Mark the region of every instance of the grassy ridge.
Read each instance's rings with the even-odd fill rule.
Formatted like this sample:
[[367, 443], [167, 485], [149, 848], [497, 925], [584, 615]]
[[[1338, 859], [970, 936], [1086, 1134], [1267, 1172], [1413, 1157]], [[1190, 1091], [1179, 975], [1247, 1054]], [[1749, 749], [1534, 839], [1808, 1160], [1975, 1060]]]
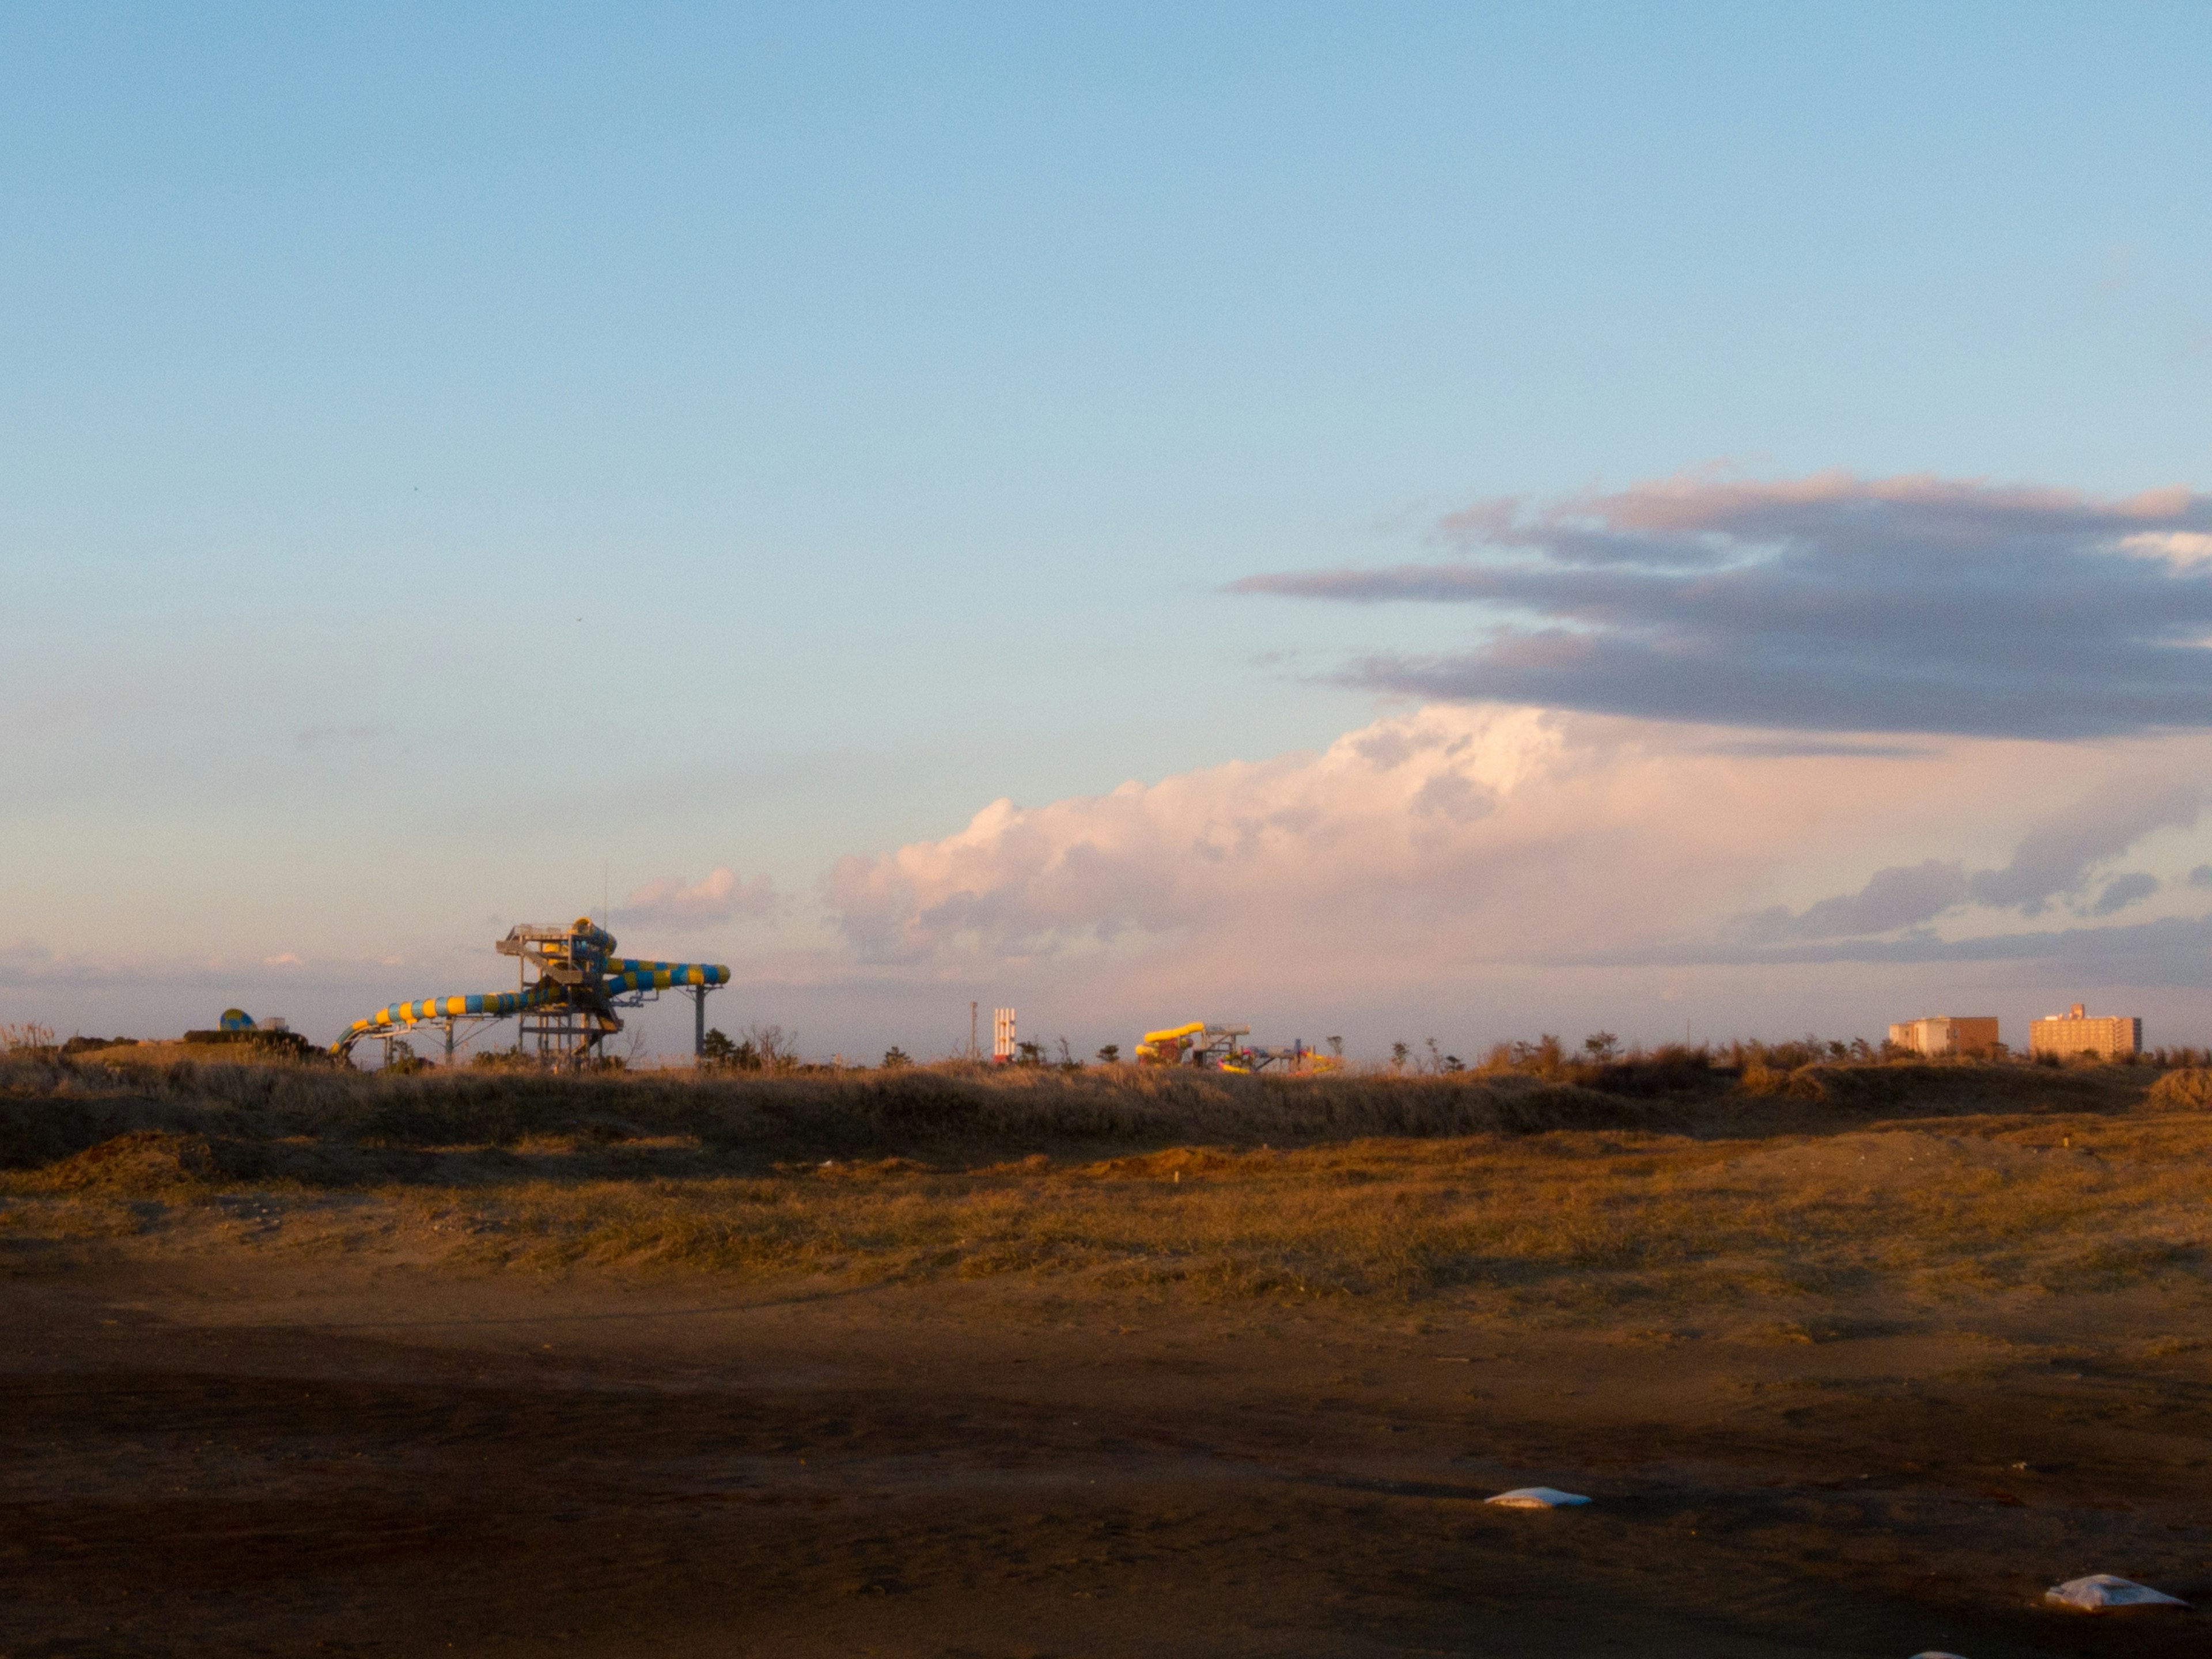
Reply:
[[301, 1158], [311, 1149], [360, 1155], [471, 1146], [501, 1147], [550, 1135], [606, 1146], [677, 1135], [696, 1140], [698, 1157], [727, 1167], [764, 1169], [793, 1158], [901, 1155], [957, 1162], [1026, 1152], [1158, 1146], [1195, 1139], [1226, 1145], [1291, 1145], [1380, 1134], [1421, 1138], [1609, 1125], [1666, 1116], [1665, 1103], [1519, 1076], [1273, 1078], [1127, 1066], [1066, 1071], [952, 1066], [795, 1074], [658, 1073], [569, 1075], [502, 1070], [364, 1073], [282, 1063], [104, 1063], [17, 1058], [0, 1061], [0, 1169], [48, 1164], [128, 1130], [155, 1128], [200, 1133], [234, 1158]]
[[2161, 1075], [2148, 1068], [1875, 1063], [1802, 1066], [1789, 1072], [1715, 1066], [1699, 1051], [1540, 1074], [1502, 1071], [1276, 1078], [1122, 1066], [1070, 1070], [949, 1066], [793, 1074], [657, 1073], [572, 1075], [507, 1071], [360, 1073], [283, 1060], [163, 1059], [129, 1050], [93, 1057], [0, 1055], [0, 1169], [37, 1167], [136, 1128], [200, 1133], [246, 1172], [351, 1156], [374, 1168], [378, 1154], [569, 1136], [604, 1146], [678, 1135], [728, 1167], [764, 1168], [794, 1158], [909, 1156], [955, 1163], [1041, 1150], [1055, 1155], [1199, 1142], [1225, 1146], [1305, 1146], [1369, 1137], [1443, 1137], [1613, 1127], [1735, 1134], [1814, 1129], [1877, 1114], [2126, 1109], [2142, 1102]]
[[1817, 1335], [1847, 1302], [1903, 1307], [1995, 1292], [2161, 1285], [2202, 1293], [2212, 1248], [2212, 1073], [2148, 1068], [1839, 1064], [1762, 1075], [1706, 1066], [1554, 1080], [1508, 1073], [1270, 1079], [1109, 1067], [1071, 1073], [951, 1066], [793, 1076], [362, 1074], [279, 1064], [100, 1065], [18, 1057], [0, 1062], [0, 1261], [34, 1262], [74, 1249], [293, 1248], [370, 1252], [482, 1268], [592, 1262], [642, 1270], [898, 1279], [1020, 1276], [1139, 1291], [1475, 1298], [1520, 1313], [1664, 1326], [1702, 1309], [1800, 1309], [1775, 1327]]

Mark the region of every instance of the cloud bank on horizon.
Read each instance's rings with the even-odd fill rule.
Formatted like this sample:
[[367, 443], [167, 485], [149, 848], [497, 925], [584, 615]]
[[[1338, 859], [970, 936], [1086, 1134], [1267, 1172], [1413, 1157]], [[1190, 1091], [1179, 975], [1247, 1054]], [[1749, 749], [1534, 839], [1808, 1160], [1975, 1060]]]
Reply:
[[1866, 479], [1836, 471], [1773, 483], [1695, 473], [1531, 506], [1516, 498], [1485, 501], [1446, 517], [1437, 530], [1455, 556], [1429, 562], [1255, 574], [1232, 585], [1236, 592], [1370, 605], [1390, 601], [1465, 605], [1482, 612], [1486, 636], [1465, 652], [1418, 656], [1373, 653], [1344, 671], [1349, 682], [1385, 692], [1772, 729], [2084, 739], [2212, 725], [2212, 498], [2175, 487], [2112, 500], [2073, 491], [1917, 477]]
[[845, 947], [873, 971], [931, 976], [1013, 961], [1092, 979], [1460, 984], [1508, 970], [1973, 963], [2023, 964], [2054, 981], [2203, 985], [2212, 919], [2193, 912], [2212, 737], [2212, 500], [2177, 488], [2112, 501], [2065, 490], [1828, 473], [1773, 483], [1691, 474], [1547, 504], [1484, 501], [1438, 525], [1453, 556], [1432, 563], [1251, 576], [1234, 591], [1366, 604], [1407, 599], [1479, 607], [1485, 635], [1463, 653], [1357, 659], [1346, 678], [1425, 705], [1347, 734], [1323, 751], [1224, 765], [1028, 809], [995, 801], [959, 834], [837, 864], [827, 892]]
[[[2066, 491], [1826, 474], [1776, 483], [1682, 477], [1536, 507], [1492, 501], [1442, 521], [1452, 556], [1427, 565], [1250, 578], [1239, 589], [1359, 602], [1418, 597], [1479, 606], [1482, 635], [1462, 654], [1415, 659], [1371, 654], [1348, 671], [1362, 684], [1421, 699], [1313, 750], [1221, 763], [1025, 807], [999, 799], [955, 833], [834, 860], [811, 900], [726, 866], [639, 885], [614, 912], [618, 933], [694, 934], [760, 994], [781, 988], [884, 1018], [998, 987], [1028, 1007], [1119, 1028], [1165, 1006], [1429, 1011], [1424, 1017], [1616, 1020], [1615, 1003], [1655, 1007], [1666, 981], [1724, 985], [1746, 1031], [1767, 1029], [1791, 986], [1864, 993], [1863, 1019], [1909, 985], [2177, 988], [2212, 986], [2212, 503], [2180, 489], [2106, 501]], [[200, 968], [105, 968], [25, 943], [0, 952], [0, 984], [63, 983]]]
[[[2186, 903], [2204, 787], [2166, 775], [2212, 763], [2212, 740], [2195, 736], [2085, 753], [2038, 742], [1966, 740], [1918, 752], [1747, 754], [1708, 729], [1508, 706], [1432, 704], [1348, 733], [1324, 751], [1236, 763], [1029, 809], [995, 801], [959, 834], [837, 864], [828, 892], [847, 948], [877, 971], [954, 976], [1011, 960], [1112, 980], [1127, 976], [1447, 983], [1504, 969], [2045, 959], [2061, 974], [2093, 960], [2107, 974], [2130, 948], [2143, 982], [2202, 983], [2211, 924], [2192, 915], [2109, 921], [2160, 899]], [[1839, 892], [1820, 889], [1875, 845], [1908, 835], [1951, 848], [1984, 844], [2002, 836], [2009, 855], [1983, 868], [1962, 855], [1879, 866]], [[2022, 928], [2056, 912], [2065, 926]], [[1759, 897], [1809, 892], [1796, 905]], [[2157, 867], [2123, 868], [2139, 852]]]

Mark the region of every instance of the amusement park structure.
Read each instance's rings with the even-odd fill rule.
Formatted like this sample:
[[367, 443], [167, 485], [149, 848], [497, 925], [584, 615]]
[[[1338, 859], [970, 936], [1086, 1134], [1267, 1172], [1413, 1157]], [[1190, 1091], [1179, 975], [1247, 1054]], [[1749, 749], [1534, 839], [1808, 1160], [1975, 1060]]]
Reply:
[[566, 925], [518, 925], [496, 944], [498, 952], [518, 958], [518, 988], [515, 992], [445, 996], [391, 1005], [350, 1025], [331, 1049], [344, 1057], [364, 1038], [380, 1038], [386, 1045], [420, 1025], [443, 1026], [447, 1059], [453, 1054], [457, 1029], [465, 1037], [495, 1020], [517, 1019], [516, 1052], [546, 1064], [574, 1066], [592, 1057], [606, 1037], [623, 1029], [617, 1008], [634, 1008], [672, 988], [690, 994], [695, 1000], [695, 1054], [704, 1045], [706, 995], [730, 981], [729, 967], [616, 957], [617, 939], [585, 917]]
[[1299, 1041], [1290, 1048], [1260, 1048], [1239, 1044], [1238, 1039], [1249, 1036], [1250, 1025], [1192, 1022], [1146, 1033], [1135, 1049], [1135, 1058], [1139, 1065], [1188, 1066], [1243, 1073], [1261, 1073], [1273, 1067], [1295, 1073], [1336, 1069], [1335, 1060], [1319, 1054]]

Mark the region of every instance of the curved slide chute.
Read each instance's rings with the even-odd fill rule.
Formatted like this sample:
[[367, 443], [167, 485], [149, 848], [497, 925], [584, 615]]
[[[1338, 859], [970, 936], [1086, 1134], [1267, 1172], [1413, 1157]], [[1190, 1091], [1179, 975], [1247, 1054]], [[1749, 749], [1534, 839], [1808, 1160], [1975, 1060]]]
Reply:
[[548, 983], [521, 992], [446, 996], [390, 1005], [368, 1018], [353, 1022], [333, 1051], [343, 1054], [364, 1036], [392, 1033], [428, 1021], [462, 1018], [503, 1018], [554, 1002], [558, 987]]
[[331, 1048], [334, 1054], [349, 1055], [353, 1046], [365, 1037], [392, 1036], [423, 1023], [511, 1018], [535, 1012], [574, 1012], [589, 1030], [586, 1046], [623, 1028], [614, 1009], [618, 999], [635, 999], [668, 989], [708, 990], [730, 982], [731, 970], [726, 965], [614, 957], [615, 938], [584, 917], [568, 926], [523, 925], [514, 928], [496, 945], [501, 953], [520, 957], [526, 976], [534, 965], [538, 976], [514, 992], [451, 995], [392, 1004], [351, 1024]]
[[690, 964], [625, 958], [609, 960], [605, 983], [611, 995], [629, 991], [720, 986], [730, 981], [731, 969], [722, 964]]

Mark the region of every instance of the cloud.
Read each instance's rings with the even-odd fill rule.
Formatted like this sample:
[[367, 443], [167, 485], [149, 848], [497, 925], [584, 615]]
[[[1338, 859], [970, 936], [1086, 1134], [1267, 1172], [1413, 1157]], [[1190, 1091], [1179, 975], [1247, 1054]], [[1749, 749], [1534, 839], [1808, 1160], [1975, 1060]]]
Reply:
[[2212, 915], [2164, 917], [2143, 922], [2018, 933], [1978, 933], [1948, 939], [1922, 929], [1890, 939], [1852, 939], [1765, 949], [1712, 945], [1703, 948], [1684, 945], [1590, 953], [1573, 959], [1575, 966], [1624, 968], [1802, 967], [1990, 963], [2034, 963], [2044, 967], [2051, 983], [2212, 986]]
[[[2212, 956], [2189, 956], [2212, 919], [2161, 914], [2128, 926], [2105, 918], [2189, 896], [2182, 870], [2112, 869], [2151, 836], [2199, 823], [2212, 769], [2212, 738], [2174, 737], [2131, 745], [2057, 745], [1965, 738], [1899, 752], [1790, 752], [1788, 744], [1730, 745], [1715, 730], [1523, 708], [1437, 703], [1345, 733], [1327, 749], [1232, 763], [1029, 807], [994, 800], [959, 833], [837, 863], [824, 890], [851, 970], [870, 981], [1060, 988], [1069, 1006], [1229, 1009], [1255, 1003], [1480, 1006], [1594, 971], [1624, 971], [1650, 988], [1671, 971], [1994, 963], [2043, 982], [2193, 984], [2212, 979]], [[2056, 904], [2092, 925], [2027, 933], [2016, 925]], [[1881, 864], [1864, 854], [1903, 841], [1923, 855]], [[1824, 890], [1830, 897], [1747, 906], [1759, 895]], [[2012, 853], [1988, 864], [1959, 854], [1993, 841]], [[1869, 863], [1876, 868], [1844, 890], [1834, 875]]]
[[2201, 553], [2212, 530], [2212, 498], [2172, 488], [2121, 499], [1918, 477], [1867, 480], [1833, 471], [1794, 480], [1751, 483], [1695, 473], [1530, 508], [1516, 500], [1483, 502], [1443, 520], [1439, 533], [1460, 555], [1449, 562], [1258, 574], [1235, 584], [1233, 591], [1353, 602], [1417, 601], [1480, 606], [1488, 632], [1473, 650], [1424, 656], [1378, 654], [1354, 663], [1343, 678], [1366, 687], [1429, 698], [1510, 702], [1684, 721], [1798, 731], [1966, 734], [2071, 739], [2212, 725], [2212, 568]]
[[37, 941], [26, 939], [0, 949], [0, 986], [16, 988], [58, 986], [78, 987], [106, 982], [118, 975], [116, 964], [78, 956], [65, 956]]
[[1936, 751], [1920, 745], [1794, 737], [1782, 737], [1717, 740], [1704, 745], [1705, 752], [1753, 757], [1778, 758], [1816, 757], [1880, 758], [1913, 758], [1927, 756]]
[[2097, 916], [2109, 915], [2128, 908], [2155, 894], [2163, 885], [2158, 878], [2147, 872], [2137, 872], [2121, 875], [2107, 884], [2091, 908], [2091, 914]]
[[[640, 886], [612, 922], [631, 954], [674, 956], [684, 929], [767, 915], [745, 956], [748, 1007], [852, 1052], [965, 1040], [969, 1002], [1021, 1007], [1024, 1033], [1091, 1033], [1088, 1045], [1188, 1017], [1249, 1019], [1264, 1041], [1345, 1032], [1356, 1048], [1434, 1030], [1453, 1048], [1541, 1030], [1679, 1036], [1693, 1014], [1698, 1035], [1825, 1029], [1878, 1036], [1883, 1020], [1948, 1005], [2022, 1012], [2122, 985], [2177, 988], [2130, 1004], [2201, 1041], [2211, 951], [2212, 832], [2198, 780], [2212, 780], [2212, 732], [2084, 744], [1957, 738], [1875, 744], [1503, 705], [1449, 703], [1389, 714], [1314, 750], [1235, 761], [1060, 799], [992, 802], [951, 833], [838, 861], [824, 876], [822, 917], [770, 883], [721, 868]], [[88, 937], [0, 950], [0, 996], [24, 1015], [104, 1030], [181, 1030], [234, 1003], [327, 1033], [393, 998], [495, 988], [514, 976], [473, 923], [459, 934], [356, 941], [361, 958], [275, 939], [222, 940], [229, 969], [194, 958], [112, 955]], [[2014, 986], [2020, 1006], [1981, 992]]]
[[744, 882], [728, 867], [717, 866], [698, 882], [688, 884], [681, 878], [664, 878], [634, 889], [617, 914], [625, 927], [635, 924], [679, 932], [699, 928], [743, 916], [763, 916], [774, 911], [781, 901], [769, 878], [763, 875]]
[[[2150, 872], [2108, 877], [2105, 868], [2153, 831], [2194, 823], [2203, 791], [2161, 778], [2205, 773], [2207, 739], [2165, 739], [2162, 774], [2143, 770], [2151, 753], [1970, 741], [1899, 755], [1729, 752], [1698, 729], [1524, 708], [1437, 704], [1345, 734], [1326, 750], [1241, 762], [1030, 807], [994, 801], [957, 834], [838, 863], [827, 897], [849, 954], [870, 973], [942, 980], [1051, 973], [1094, 984], [1306, 985], [1430, 997], [1501, 970], [1539, 975], [1579, 968], [2078, 957], [2093, 946], [2068, 937], [2001, 933], [2004, 921], [2062, 900], [2083, 916], [2106, 916], [2167, 890]], [[1930, 844], [1930, 857], [1881, 867], [1850, 890], [1802, 905], [1745, 910], [1752, 895], [1808, 885], [1905, 830]], [[1945, 847], [1986, 842], [1993, 828], [2015, 847], [2005, 865], [1980, 870]], [[2162, 951], [2172, 933], [2134, 936]]]
[[[301, 984], [300, 970], [311, 966], [305, 956], [289, 951], [254, 958], [143, 951], [55, 951], [32, 940], [0, 948], [0, 987], [88, 988], [156, 986], [221, 989]], [[313, 963], [314, 982], [343, 982], [362, 968], [359, 960], [325, 959]]]
[[[1824, 899], [1795, 913], [1776, 906], [1741, 919], [1743, 937], [1771, 940], [1827, 939], [1881, 933], [1928, 922], [1970, 904], [2037, 916], [2054, 900], [2081, 894], [2100, 866], [2126, 853], [2147, 835], [2161, 829], [2191, 827], [2199, 819], [2208, 794], [2203, 784], [2136, 775], [2108, 781], [2077, 803], [2035, 823], [2020, 841], [2009, 862], [2002, 868], [1968, 872], [1961, 862], [1927, 860], [1917, 865], [1881, 868], [1856, 891]], [[2140, 872], [2118, 878], [2106, 886], [2089, 913], [2107, 915], [2152, 895], [2161, 884], [2156, 877]]]
[[2125, 551], [2141, 556], [2162, 558], [2179, 569], [2189, 569], [2212, 561], [2212, 535], [2201, 532], [2143, 532], [2123, 538], [2118, 545]]
[[2097, 865], [2124, 854], [2145, 835], [2160, 829], [2194, 825], [2203, 809], [2208, 791], [2201, 783], [2138, 777], [2107, 783], [2069, 810], [2037, 824], [2020, 842], [2009, 864], [2002, 870], [1978, 873], [1972, 880], [1973, 897], [1984, 905], [2015, 908], [2033, 916], [2052, 897], [2077, 891]]
[[1823, 899], [1795, 914], [1778, 906], [1742, 919], [1747, 936], [1772, 939], [1832, 938], [1883, 933], [1925, 922], [1966, 902], [1971, 891], [1969, 879], [1961, 862], [1929, 860], [1915, 866], [1893, 866], [1877, 871], [1858, 891]]
[[[1025, 810], [1003, 799], [985, 807], [960, 834], [878, 856], [843, 859], [830, 874], [829, 900], [848, 945], [866, 962], [909, 965], [1119, 953], [1245, 928], [1252, 939], [1282, 930], [1292, 916], [1317, 917], [1350, 906], [1388, 930], [1405, 902], [1433, 884], [1426, 919], [1494, 908], [1507, 896], [1473, 890], [1461, 865], [1470, 846], [1510, 843], [1509, 856], [1545, 856], [1543, 845], [1498, 819], [1498, 807], [1542, 775], [1562, 777], [1576, 769], [1555, 723], [1538, 712], [1437, 708], [1349, 733], [1326, 750], [1225, 765]], [[1559, 852], [1607, 831], [1562, 830]]]
[[52, 949], [35, 940], [25, 939], [0, 948], [0, 987], [14, 988], [64, 981], [67, 976], [67, 968]]

